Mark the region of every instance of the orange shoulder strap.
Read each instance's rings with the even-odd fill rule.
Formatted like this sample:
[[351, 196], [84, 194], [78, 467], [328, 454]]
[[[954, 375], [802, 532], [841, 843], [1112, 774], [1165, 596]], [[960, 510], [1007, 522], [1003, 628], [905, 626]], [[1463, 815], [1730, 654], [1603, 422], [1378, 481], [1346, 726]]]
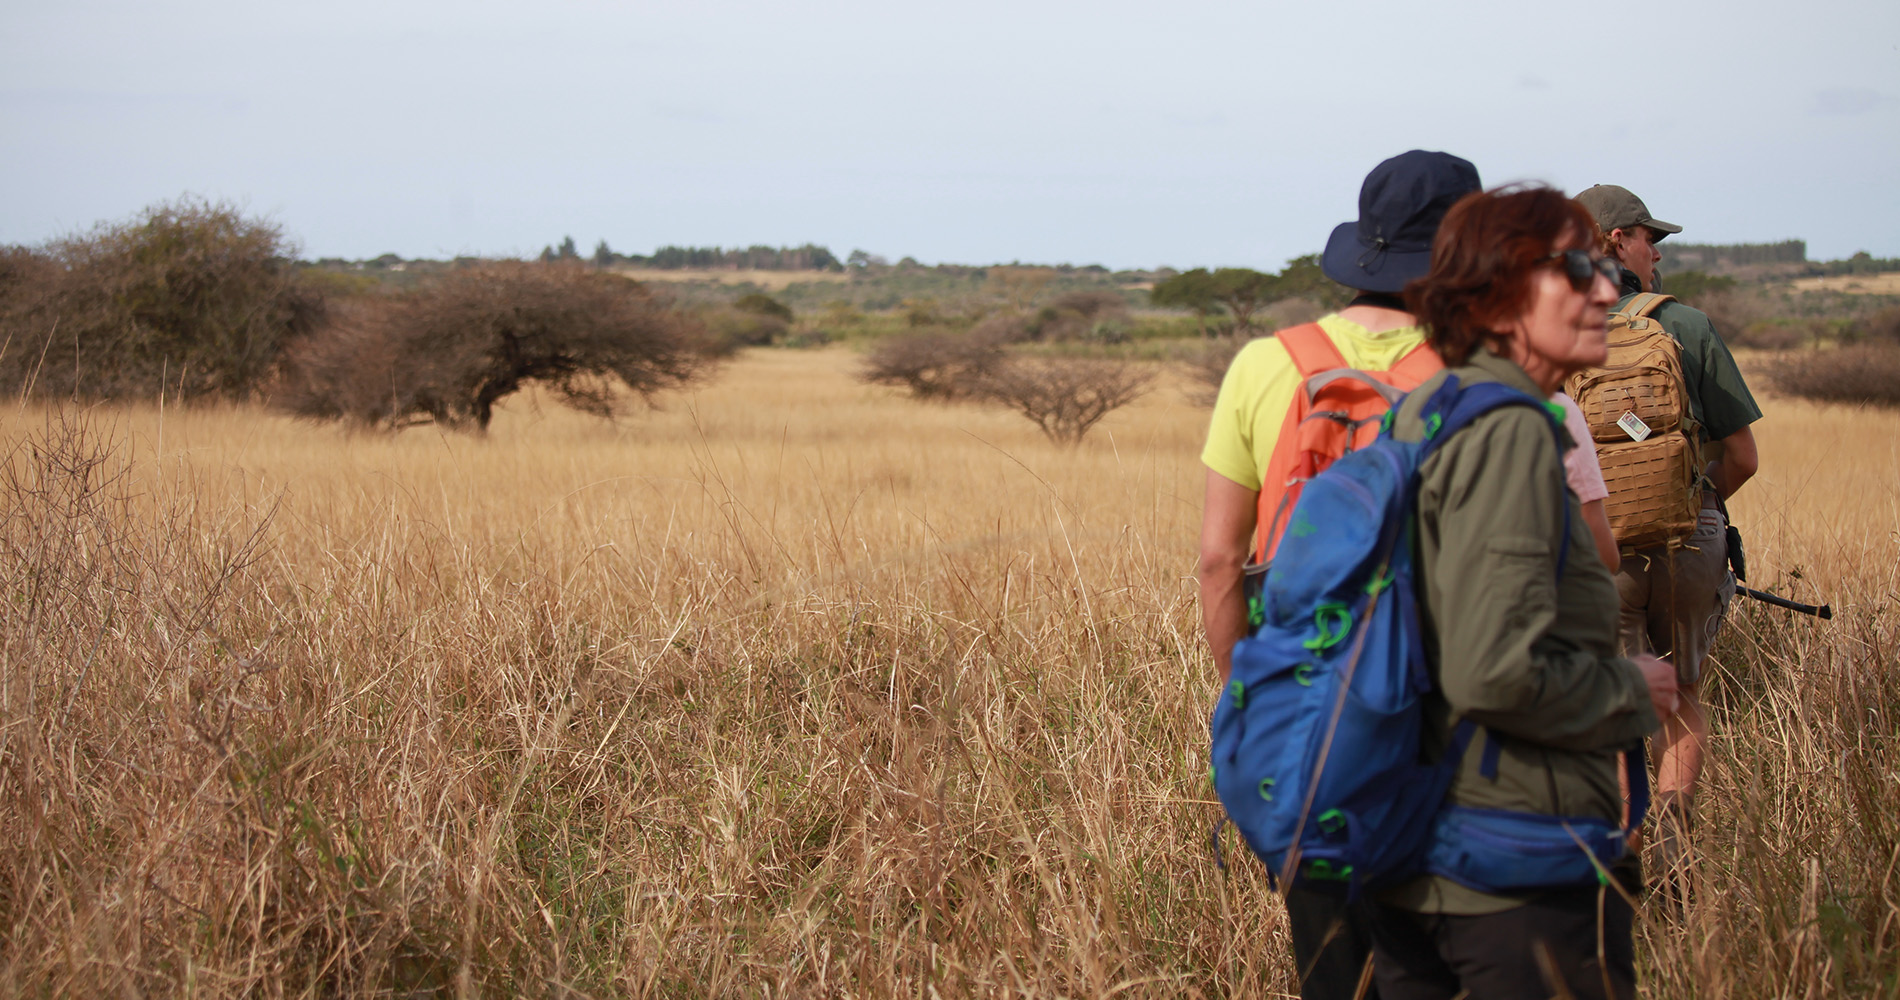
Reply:
[[1325, 331], [1315, 322], [1277, 331], [1276, 336], [1284, 346], [1303, 379], [1333, 369], [1350, 367]]
[[1416, 387], [1444, 368], [1443, 360], [1428, 343], [1420, 343], [1395, 363], [1389, 370], [1394, 377], [1393, 384], [1408, 390]]

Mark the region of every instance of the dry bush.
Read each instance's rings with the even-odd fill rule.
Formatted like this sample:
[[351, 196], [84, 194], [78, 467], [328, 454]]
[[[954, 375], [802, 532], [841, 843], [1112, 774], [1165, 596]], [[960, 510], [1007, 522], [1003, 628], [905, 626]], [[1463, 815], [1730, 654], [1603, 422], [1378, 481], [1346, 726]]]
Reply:
[[1889, 344], [1900, 344], [1900, 306], [1890, 306], [1853, 320], [1842, 333], [1842, 339], [1847, 342], [1870, 341]]
[[1055, 268], [1012, 265], [987, 268], [986, 287], [990, 293], [1014, 311], [1026, 314], [1036, 299], [1057, 275]]
[[1900, 407], [1900, 342], [1875, 342], [1845, 346], [1838, 349], [1801, 352], [1778, 358], [1770, 368], [1770, 378], [1781, 392], [1818, 401]]
[[1254, 338], [1245, 338], [1230, 334], [1206, 340], [1183, 351], [1180, 359], [1187, 371], [1190, 382], [1188, 393], [1191, 402], [1200, 406], [1214, 406], [1218, 392], [1233, 361], [1242, 348]]
[[728, 308], [711, 310], [705, 317], [717, 340], [727, 349], [783, 343], [790, 337], [796, 318], [792, 309], [768, 295], [754, 292], [741, 296]]
[[296, 415], [394, 428], [422, 419], [457, 428], [486, 430], [497, 402], [531, 384], [545, 386], [567, 405], [591, 414], [611, 417], [626, 390], [643, 397], [696, 382], [708, 372], [715, 341], [643, 286], [572, 263], [548, 264], [504, 261], [459, 268], [414, 291], [392, 298], [366, 301], [292, 348], [279, 404]]
[[1333, 310], [1315, 298], [1296, 297], [1281, 300], [1266, 307], [1261, 311], [1258, 326], [1266, 330], [1278, 330], [1315, 321]]
[[723, 352], [743, 347], [767, 346], [785, 339], [790, 333], [791, 323], [775, 315], [737, 308], [716, 308], [702, 312], [702, 317]]
[[1007, 310], [999, 310], [982, 316], [970, 330], [970, 336], [977, 341], [1001, 345], [1024, 343], [1035, 339], [1030, 320], [1021, 314]]
[[1757, 322], [1737, 330], [1732, 334], [1723, 334], [1725, 340], [1730, 346], [1769, 351], [1785, 351], [1817, 342], [1817, 334], [1826, 329], [1826, 324], [1819, 321], [1777, 319]]
[[902, 314], [908, 327], [915, 329], [925, 329], [944, 325], [946, 321], [941, 305], [936, 298], [928, 296], [903, 298], [899, 304], [899, 310]]
[[732, 304], [736, 309], [761, 315], [774, 317], [789, 324], [795, 321], [795, 315], [792, 309], [768, 295], [754, 292], [743, 295]]
[[405, 357], [400, 336], [392, 329], [392, 305], [387, 299], [360, 297], [333, 301], [320, 331], [294, 342], [286, 351], [285, 377], [275, 394], [274, 404], [288, 411], [310, 419], [343, 421], [368, 426], [396, 427], [409, 416], [416, 392], [410, 383], [412, 359]]
[[1043, 341], [1073, 341], [1090, 340], [1106, 342], [1119, 342], [1126, 339], [1129, 315], [1125, 300], [1117, 293], [1106, 291], [1077, 291], [1062, 296], [1040, 311], [1024, 325], [1025, 339]]
[[275, 225], [242, 216], [233, 206], [188, 198], [147, 208], [140, 218], [49, 243], [42, 249], [8, 248], [0, 265], [0, 385], [2, 390], [51, 398], [114, 399], [157, 397], [244, 399], [260, 389], [274, 374], [284, 343], [316, 326], [324, 311], [322, 295], [299, 280], [292, 247]]
[[991, 338], [993, 332], [963, 333], [937, 328], [885, 337], [866, 355], [859, 378], [866, 383], [904, 388], [912, 397], [923, 400], [954, 401], [981, 395], [983, 383], [1003, 361], [1002, 342]]
[[1694, 300], [1686, 303], [1704, 312], [1718, 333], [1730, 346], [1781, 349], [1778, 341], [1784, 337], [1783, 331], [1771, 325], [1777, 314], [1776, 306], [1760, 288], [1749, 286], [1735, 286], [1722, 288], [1697, 295]]
[[1064, 358], [1018, 359], [998, 367], [982, 381], [982, 394], [1024, 415], [1055, 443], [1070, 445], [1077, 444], [1096, 423], [1108, 414], [1142, 396], [1154, 382], [1154, 373], [1125, 363]]

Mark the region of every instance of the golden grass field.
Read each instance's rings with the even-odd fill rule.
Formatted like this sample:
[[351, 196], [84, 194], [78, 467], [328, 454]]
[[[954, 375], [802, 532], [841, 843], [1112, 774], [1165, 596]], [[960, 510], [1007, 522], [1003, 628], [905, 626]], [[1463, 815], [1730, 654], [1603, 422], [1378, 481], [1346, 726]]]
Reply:
[[1900, 295], [1900, 272], [1887, 272], [1877, 274], [1855, 275], [1842, 275], [1802, 278], [1794, 280], [1792, 284], [1795, 289], [1802, 292], [1819, 291], [1831, 291], [1866, 294]]
[[752, 284], [771, 292], [778, 292], [794, 284], [813, 283], [842, 283], [850, 281], [851, 276], [844, 272], [800, 270], [680, 269], [659, 269], [619, 267], [612, 271], [637, 282], [680, 283], [702, 282], [733, 285]]
[[[517, 398], [484, 439], [417, 429], [393, 436], [351, 434], [249, 408], [1, 408], [6, 613], [0, 653], [0, 994], [241, 996], [1280, 997], [1294, 991], [1281, 914], [1261, 870], [1227, 829], [1224, 872], [1209, 847], [1219, 814], [1204, 779], [1205, 716], [1214, 691], [1193, 585], [1204, 414], [1167, 383], [1064, 451], [1003, 410], [922, 405], [852, 381], [853, 354], [748, 352], [708, 386], [611, 424]], [[1831, 624], [1745, 605], [1718, 647], [1708, 691], [1717, 733], [1700, 813], [1697, 896], [1681, 919], [1645, 912], [1638, 960], [1652, 997], [1900, 996], [1900, 533], [1900, 416], [1766, 399], [1761, 474], [1735, 501], [1756, 585], [1836, 607]]]

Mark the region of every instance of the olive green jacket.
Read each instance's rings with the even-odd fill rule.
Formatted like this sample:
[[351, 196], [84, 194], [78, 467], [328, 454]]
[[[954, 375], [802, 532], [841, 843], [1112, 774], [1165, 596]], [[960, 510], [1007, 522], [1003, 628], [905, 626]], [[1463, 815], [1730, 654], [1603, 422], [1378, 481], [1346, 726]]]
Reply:
[[[1568, 489], [1552, 424], [1562, 420], [1540, 409], [1509, 405], [1481, 417], [1442, 445], [1423, 465], [1417, 503], [1416, 564], [1427, 651], [1437, 687], [1426, 705], [1426, 751], [1441, 755], [1458, 718], [1469, 718], [1483, 728], [1468, 748], [1450, 792], [1450, 802], [1474, 807], [1617, 819], [1623, 815], [1616, 754], [1660, 727], [1643, 675], [1634, 663], [1617, 655], [1618, 592], [1597, 555], [1577, 499]], [[1524, 900], [1478, 893], [1441, 878], [1425, 877], [1399, 886], [1382, 896], [1386, 903], [1417, 911], [1476, 915], [1506, 909]], [[1520, 367], [1485, 351], [1454, 372], [1463, 383], [1497, 380], [1543, 400], [1545, 396]], [[1395, 418], [1395, 436], [1418, 441], [1424, 432], [1418, 411], [1445, 376], [1436, 376], [1409, 396]], [[1479, 774], [1485, 741], [1496, 739], [1500, 752], [1495, 779]], [[1569, 546], [1562, 576], [1557, 573], [1565, 506], [1569, 512]]]

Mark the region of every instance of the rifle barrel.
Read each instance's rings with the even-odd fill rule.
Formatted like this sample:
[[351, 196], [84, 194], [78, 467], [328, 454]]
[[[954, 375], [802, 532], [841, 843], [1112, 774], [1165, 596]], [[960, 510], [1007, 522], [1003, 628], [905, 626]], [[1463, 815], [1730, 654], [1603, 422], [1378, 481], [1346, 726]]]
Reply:
[[1738, 584], [1736, 589], [1739, 593], [1764, 603], [1824, 619], [1832, 619], [1831, 606], [1824, 604], [1819, 606], [1800, 603]]

